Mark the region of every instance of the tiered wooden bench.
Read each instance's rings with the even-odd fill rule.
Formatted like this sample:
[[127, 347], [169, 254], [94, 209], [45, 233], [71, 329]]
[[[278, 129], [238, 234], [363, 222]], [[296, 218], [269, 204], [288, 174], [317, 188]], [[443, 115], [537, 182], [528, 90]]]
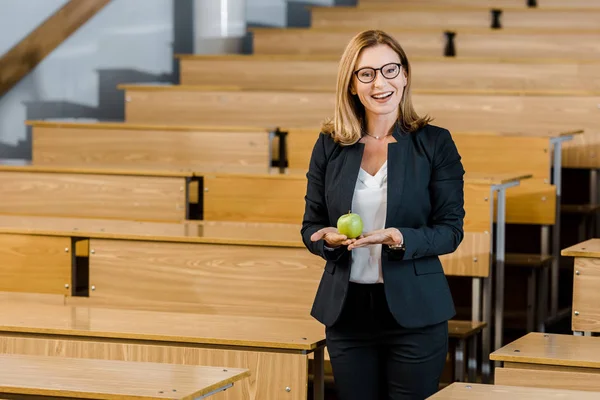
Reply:
[[592, 239], [563, 250], [561, 255], [575, 257], [574, 274], [572, 328], [576, 335], [563, 335], [536, 333], [531, 333], [492, 353], [490, 359], [503, 363], [502, 368], [497, 368], [495, 374], [497, 384], [566, 389], [573, 389], [600, 392], [598, 377], [600, 373], [600, 344], [597, 337], [591, 337], [592, 333], [600, 333], [600, 308], [598, 298], [598, 277], [600, 273], [600, 239]]
[[[556, 204], [560, 205], [561, 186], [560, 173], [562, 166], [562, 142], [573, 138], [574, 128], [584, 128], [588, 133], [576, 138], [577, 160], [585, 160], [586, 156], [596, 164], [592, 143], [600, 140], [598, 128], [598, 107], [600, 96], [555, 93], [549, 92], [538, 95], [523, 95], [519, 92], [514, 95], [485, 95], [469, 92], [458, 94], [426, 94], [421, 91], [414, 94], [413, 99], [418, 112], [422, 114], [429, 113], [435, 117], [434, 123], [449, 129], [453, 132], [503, 132], [546, 137], [549, 142], [548, 152], [553, 151], [555, 172], [552, 181], [556, 186]], [[150, 121], [154, 123], [164, 123], [180, 121], [191, 124], [207, 123], [212, 124], [235, 118], [241, 123], [267, 126], [275, 121], [289, 129], [296, 127], [316, 127], [333, 113], [334, 97], [331, 91], [302, 90], [298, 89], [280, 90], [217, 90], [200, 86], [134, 86], [122, 85], [126, 92], [126, 118], [128, 122]], [[551, 317], [558, 316], [558, 280], [558, 247], [554, 246], [556, 259], [553, 269]], [[574, 153], [570, 150], [564, 150], [568, 156]], [[561, 136], [560, 131], [568, 132]], [[558, 233], [554, 240], [558, 240]]]
[[110, 400], [111, 399], [151, 400], [166, 399], [204, 399], [229, 388], [236, 382], [250, 375], [248, 370], [230, 368], [174, 365], [145, 362], [114, 361], [40, 356], [8, 355], [0, 355], [0, 397], [11, 398], [16, 395], [20, 399], [77, 398]]
[[[466, 28], [445, 32], [441, 29], [386, 29], [387, 32], [397, 39], [410, 57], [434, 56], [487, 57], [496, 58], [500, 57], [517, 58], [564, 58], [582, 60], [600, 60], [600, 32], [584, 32], [580, 30], [566, 31], [555, 31], [551, 29], [503, 29], [499, 30]], [[311, 28], [252, 28], [253, 54], [316, 54], [339, 58], [350, 39], [358, 33], [357, 28], [327, 28], [323, 29]]]
[[547, 389], [493, 385], [454, 383], [428, 398], [432, 400], [477, 400], [481, 399], [492, 400], [503, 400], [507, 399], [518, 400], [550, 399], [573, 400], [595, 400], [598, 394], [577, 390], [567, 390]]
[[[600, 61], [581, 61], [565, 59], [521, 59], [458, 57], [410, 57], [412, 86], [413, 90], [462, 90], [485, 91], [497, 90], [534, 91], [549, 90], [600, 91], [600, 81], [597, 76], [597, 71], [600, 67]], [[325, 88], [335, 89], [339, 59], [324, 55], [253, 55], [178, 55], [181, 68], [180, 85], [204, 85], [209, 86], [219, 81], [222, 74], [228, 77], [227, 84], [241, 89], [279, 89], [297, 85], [307, 89], [314, 88], [319, 91]], [[245, 74], [239, 74], [239, 70], [244, 70]]]
[[[2, 351], [13, 355], [44, 356], [132, 362], [213, 366], [221, 369], [238, 368], [250, 371], [250, 378], [241, 381], [226, 391], [215, 395], [215, 399], [239, 400], [244, 399], [277, 400], [283, 398], [306, 399], [308, 390], [308, 353], [315, 352], [315, 365], [322, 365], [324, 334], [322, 327], [316, 321], [260, 317], [180, 313], [38, 304], [32, 303], [4, 302], [0, 325], [0, 340]], [[322, 377], [315, 371], [315, 399], [323, 399]], [[163, 371], [168, 374], [169, 367], [164, 365]], [[168, 387], [171, 396], [173, 387]], [[175, 372], [178, 367], [170, 366]], [[141, 365], [138, 371], [145, 371]]]
[[[258, 224], [196, 221], [178, 224], [0, 216], [0, 240], [5, 254], [17, 254], [2, 266], [2, 275], [11, 278], [2, 280], [4, 291], [65, 294], [69, 304], [134, 308], [148, 310], [285, 318], [306, 319], [322, 272], [322, 261], [306, 251], [299, 239], [299, 225]], [[505, 216], [500, 205], [496, 218], [492, 198], [502, 202], [507, 188], [518, 184], [519, 177], [496, 178], [484, 176], [466, 177], [465, 197], [468, 216], [465, 221], [466, 238], [456, 252], [442, 257], [443, 270], [449, 275], [471, 277], [474, 286], [473, 323], [452, 326], [451, 334], [457, 341], [457, 377], [463, 379], [465, 346], [471, 349], [469, 368], [471, 378], [477, 367], [474, 348], [477, 334], [491, 319], [491, 282], [486, 278], [483, 287], [484, 301], [481, 297], [481, 279], [487, 277], [492, 256], [498, 263], [503, 261], [503, 249], [499, 247], [492, 251], [491, 233], [494, 221], [499, 225], [498, 235], [502, 237]], [[281, 198], [298, 199], [305, 189], [305, 178], [299, 179], [270, 177], [263, 187], [249, 185], [267, 199], [279, 192], [280, 207], [290, 205]], [[303, 205], [287, 211], [299, 221], [303, 212]], [[240, 187], [246, 178], [229, 182], [233, 188]], [[70, 254], [80, 242], [78, 258]], [[489, 338], [484, 341], [484, 351], [489, 352]], [[230, 198], [237, 198], [239, 193], [229, 193]], [[228, 198], [223, 198], [219, 203], [226, 204]], [[278, 308], [272, 308], [273, 301], [277, 302]], [[135, 287], [126, 282], [138, 282]]]
[[445, 30], [468, 28], [517, 29], [552, 29], [558, 31], [563, 29], [598, 30], [600, 26], [600, 9], [533, 9], [498, 7], [462, 7], [455, 5], [421, 7], [399, 3], [395, 4], [380, 4], [364, 5], [359, 8], [350, 6], [320, 7], [311, 7], [311, 27], [325, 29], [341, 27], [350, 27], [355, 29], [434, 28]]

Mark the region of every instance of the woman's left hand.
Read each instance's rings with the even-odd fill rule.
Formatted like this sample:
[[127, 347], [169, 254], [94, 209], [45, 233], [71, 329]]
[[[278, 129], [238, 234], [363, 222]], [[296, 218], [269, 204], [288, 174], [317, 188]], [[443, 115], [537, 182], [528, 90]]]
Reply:
[[349, 251], [355, 248], [358, 248], [376, 244], [389, 245], [399, 244], [403, 243], [403, 237], [401, 232], [396, 228], [388, 228], [386, 229], [376, 230], [371, 232], [365, 233], [359, 237], [356, 241], [348, 246]]

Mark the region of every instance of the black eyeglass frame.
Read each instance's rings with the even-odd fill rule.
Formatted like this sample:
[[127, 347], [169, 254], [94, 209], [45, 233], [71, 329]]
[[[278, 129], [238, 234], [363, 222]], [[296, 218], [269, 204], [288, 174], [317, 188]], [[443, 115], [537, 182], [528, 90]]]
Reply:
[[[402, 64], [400, 63], [388, 63], [379, 68], [365, 67], [363, 67], [356, 71], [354, 71], [354, 73], [358, 80], [363, 83], [369, 83], [373, 82], [376, 78], [377, 76], [377, 72], [379, 71], [383, 77], [389, 80], [389, 79], [393, 79], [397, 77], [400, 73], [402, 69]], [[358, 73], [366, 69], [374, 71], [373, 78], [369, 81], [366, 82], [360, 79]], [[388, 77], [383, 73], [383, 69], [391, 65], [395, 65], [399, 67], [398, 69], [398, 73], [392, 77]]]

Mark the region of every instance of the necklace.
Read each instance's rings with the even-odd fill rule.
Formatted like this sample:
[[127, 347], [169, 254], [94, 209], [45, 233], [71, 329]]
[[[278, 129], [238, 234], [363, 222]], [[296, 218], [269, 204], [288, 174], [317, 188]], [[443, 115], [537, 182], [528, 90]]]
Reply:
[[378, 140], [381, 138], [384, 138], [390, 135], [390, 133], [389, 133], [384, 136], [378, 136], [372, 135], [366, 132], [365, 133], [366, 135], [374, 138]]

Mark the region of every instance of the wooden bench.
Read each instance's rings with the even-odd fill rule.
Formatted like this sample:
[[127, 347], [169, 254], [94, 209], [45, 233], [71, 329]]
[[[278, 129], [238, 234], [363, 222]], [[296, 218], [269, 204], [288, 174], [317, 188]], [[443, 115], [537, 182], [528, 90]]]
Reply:
[[[243, 380], [226, 391], [215, 395], [215, 400], [252, 400], [308, 399], [308, 354], [314, 352], [317, 372], [322, 364], [324, 334], [322, 326], [317, 321], [239, 316], [156, 312], [133, 310], [11, 302], [5, 302], [0, 320], [0, 347], [5, 354], [118, 361], [162, 363], [166, 373], [179, 369], [176, 365], [192, 365], [249, 370], [251, 378]], [[323, 400], [322, 373], [315, 373], [315, 399]], [[171, 397], [173, 387], [168, 387]]]
[[576, 390], [539, 389], [535, 388], [494, 385], [454, 383], [428, 398], [434, 400], [477, 400], [481, 399], [492, 400], [504, 400], [508, 398], [515, 400], [548, 399], [554, 398], [564, 400], [592, 400], [597, 398], [597, 394]]
[[188, 202], [192, 173], [188, 171], [172, 169], [157, 169], [135, 170], [128, 167], [106, 168], [90, 168], [74, 166], [63, 167], [45, 166], [17, 166], [1, 165], [0, 170], [0, 190], [2, 201], [0, 205], [0, 214], [25, 215], [68, 216], [75, 217], [129, 219], [156, 221], [178, 221], [188, 218]]
[[581, 336], [535, 333], [531, 333], [490, 354], [491, 359], [503, 364], [503, 366], [495, 369], [495, 383], [501, 385], [551, 388], [556, 389], [567, 389], [600, 392], [600, 384], [598, 378], [600, 374], [600, 350], [598, 338]]
[[234, 383], [250, 375], [249, 370], [241, 369], [161, 364], [157, 363], [99, 360], [38, 356], [8, 355], [2, 354], [0, 358], [0, 396], [10, 398], [16, 395], [20, 399], [75, 398], [98, 399], [196, 399], [213, 398], [212, 395], [232, 387]]
[[230, 169], [239, 171], [243, 168], [247, 172], [268, 173], [271, 166], [271, 155], [270, 148], [272, 132], [258, 128], [237, 128], [196, 126], [152, 125], [113, 123], [89, 123], [26, 121], [32, 128], [32, 163], [37, 166], [58, 165], [70, 165], [82, 167], [103, 167], [117, 165], [134, 169], [176, 169], [226, 172]]
[[[477, 29], [469, 28], [445, 32], [441, 29], [385, 29], [388, 33], [397, 39], [410, 57], [438, 56], [533, 58], [553, 58], [587, 60], [598, 60], [600, 56], [600, 32], [562, 31], [535, 29], [510, 29], [492, 30], [488, 28]], [[253, 40], [253, 53], [258, 54], [302, 55], [315, 54], [339, 58], [351, 38], [357, 34], [359, 30], [355, 28], [328, 28], [324, 29], [310, 28], [251, 28]]]
[[385, 29], [401, 28], [405, 29], [430, 28], [437, 28], [445, 30], [468, 28], [515, 29], [552, 29], [558, 31], [563, 29], [572, 30], [598, 30], [600, 26], [600, 9], [560, 9], [544, 8], [538, 9], [487, 7], [433, 6], [425, 7], [401, 4], [373, 4], [358, 7], [346, 6], [323, 7], [315, 6], [310, 8], [311, 14], [311, 26], [315, 28], [327, 29], [341, 27], [350, 27], [356, 29]]
[[[287, 55], [294, 54], [315, 54], [339, 58], [347, 44], [359, 31], [352, 29], [333, 29], [279, 28], [251, 28], [253, 54], [283, 54]], [[439, 29], [432, 30], [406, 30], [401, 33], [397, 32], [395, 36], [399, 38], [405, 51], [412, 56], [443, 56], [447, 41], [446, 35]]]
[[[508, 90], [523, 91], [559, 90], [600, 91], [600, 80], [597, 76], [597, 71], [600, 65], [597, 61], [582, 61], [563, 59], [525, 59], [445, 57], [410, 57], [413, 90]], [[178, 55], [181, 71], [180, 85], [211, 85], [219, 80], [221, 76], [228, 76], [227, 83], [241, 89], [271, 89], [275, 90], [299, 84], [306, 89], [314, 88], [319, 91], [325, 88], [335, 89], [339, 60], [333, 57], [313, 55]], [[238, 74], [239, 70], [244, 70], [245, 74]]]
[[[528, 135], [557, 136], [562, 132], [585, 130], [585, 134], [576, 136], [572, 142], [565, 143], [563, 154], [563, 166], [573, 168], [600, 168], [600, 161], [595, 146], [600, 143], [600, 131], [598, 127], [600, 94], [563, 91], [557, 92], [489, 91], [458, 90], [430, 91], [414, 89], [413, 101], [418, 113], [434, 116], [434, 123], [456, 132], [501, 132]], [[289, 129], [319, 127], [322, 121], [333, 116], [334, 96], [331, 90], [324, 88], [320, 90], [296, 88], [273, 90], [241, 90], [200, 86], [120, 85], [128, 101], [126, 105], [126, 119], [130, 124], [143, 122], [161, 124], [175, 123], [217, 125], [233, 121], [242, 126], [261, 126], [271, 129], [281, 125]]]
[[600, 391], [598, 380], [600, 373], [600, 355], [598, 339], [590, 336], [594, 333], [600, 332], [600, 310], [598, 299], [598, 279], [600, 268], [600, 239], [592, 239], [562, 250], [561, 255], [575, 257], [574, 271], [572, 325], [575, 335], [564, 335], [531, 333], [490, 354], [490, 359], [503, 363], [502, 368], [496, 368], [496, 380], [498, 384], [596, 391]]
[[[542, 9], [547, 8], [559, 9], [580, 8], [600, 8], [600, 6], [596, 0], [573, 0], [566, 2], [562, 0], [401, 0], [401, 4], [413, 5], [417, 5], [421, 7], [434, 6], [446, 6], [453, 5], [457, 6], [494, 7], [508, 7], [513, 8], [524, 7], [530, 7]], [[359, 0], [359, 6], [373, 6], [379, 4], [393, 4], [398, 3], [398, 0]]]
[[[131, 307], [152, 310], [188, 312], [306, 318], [321, 274], [322, 262], [306, 251], [299, 239], [299, 226], [273, 228], [256, 224], [203, 222], [174, 224], [113, 221], [9, 217], [0, 217], [0, 241], [5, 243], [1, 248], [12, 251], [11, 243], [16, 242], [29, 249], [53, 247], [56, 254], [66, 253], [65, 246], [75, 240], [84, 241], [83, 258], [87, 255], [88, 261], [83, 263], [62, 254], [55, 268], [64, 274], [52, 281], [40, 279], [25, 284], [18, 278], [21, 270], [30, 271], [29, 275], [34, 276], [47, 267], [40, 260], [21, 256], [13, 265], [4, 265], [3, 275], [13, 277], [3, 289], [23, 292], [34, 289], [46, 293], [82, 294], [90, 298], [67, 297], [68, 301], [87, 301], [83, 304]], [[500, 178], [472, 176], [466, 178], [465, 200], [468, 213], [465, 223], [466, 236], [456, 253], [442, 256], [442, 263], [448, 275], [472, 277], [474, 290], [473, 321], [490, 323], [491, 283], [484, 283], [484, 310], [482, 315], [481, 279], [488, 276], [491, 257], [503, 263], [503, 248], [491, 249], [493, 205], [487, 198], [502, 200], [507, 187], [518, 184], [519, 177]], [[233, 189], [246, 185], [264, 198], [274, 197], [273, 206], [279, 200], [289, 215], [295, 215], [295, 222], [301, 220], [303, 205], [288, 209], [289, 203], [285, 199], [302, 199], [306, 184], [304, 177], [284, 176], [266, 176], [262, 185], [248, 185], [249, 177], [223, 176]], [[496, 221], [502, 236], [505, 216], [499, 212]], [[228, 215], [224, 196], [217, 203], [223, 215]], [[229, 193], [234, 209], [239, 193]], [[122, 284], [132, 281], [144, 283], [134, 288]], [[214, 184], [206, 193], [219, 194]], [[272, 309], [273, 298], [278, 298], [278, 309]], [[489, 351], [489, 339], [484, 342], [484, 351]], [[169, 286], [165, 287], [165, 273], [169, 274]], [[223, 265], [222, 254], [229, 254]], [[246, 190], [243, 197], [251, 197]], [[268, 285], [260, 289], [259, 283]], [[249, 273], [246, 279], [240, 274]]]

